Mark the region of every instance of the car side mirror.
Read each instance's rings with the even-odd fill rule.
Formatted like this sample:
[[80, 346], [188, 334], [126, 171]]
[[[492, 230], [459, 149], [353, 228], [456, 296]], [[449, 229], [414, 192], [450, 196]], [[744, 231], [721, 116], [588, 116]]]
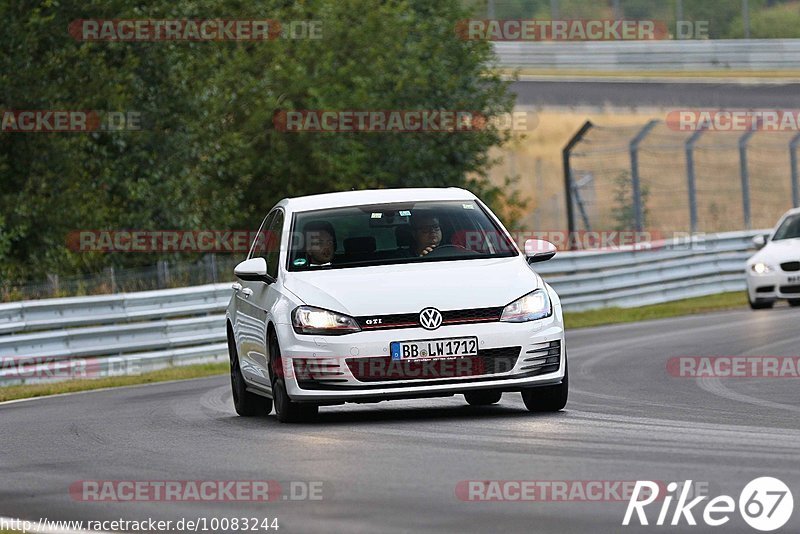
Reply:
[[556, 255], [557, 247], [548, 241], [536, 239], [530, 239], [525, 242], [524, 249], [528, 263], [536, 263], [546, 261], [551, 259]]
[[757, 235], [752, 238], [752, 242], [755, 247], [759, 249], [763, 248], [766, 244], [766, 241], [768, 236], [763, 234], [758, 234], [760, 235]]
[[258, 281], [268, 283], [272, 283], [275, 281], [273, 277], [267, 274], [267, 264], [265, 259], [260, 257], [247, 260], [237, 265], [234, 270], [234, 273], [236, 277], [244, 281]]

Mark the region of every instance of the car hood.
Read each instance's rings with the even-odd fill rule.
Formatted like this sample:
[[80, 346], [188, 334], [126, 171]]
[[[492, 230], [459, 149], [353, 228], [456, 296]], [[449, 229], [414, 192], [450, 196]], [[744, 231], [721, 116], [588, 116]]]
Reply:
[[748, 265], [757, 262], [761, 262], [775, 267], [781, 263], [791, 261], [800, 261], [800, 238], [796, 239], [790, 239], [775, 241], [771, 241], [763, 248], [750, 258]]
[[452, 310], [503, 306], [532, 291], [543, 286], [542, 280], [529, 266], [522, 257], [452, 261], [338, 269], [313, 272], [289, 272], [284, 286], [307, 304], [355, 316], [416, 313], [427, 307], [433, 307], [442, 310]]

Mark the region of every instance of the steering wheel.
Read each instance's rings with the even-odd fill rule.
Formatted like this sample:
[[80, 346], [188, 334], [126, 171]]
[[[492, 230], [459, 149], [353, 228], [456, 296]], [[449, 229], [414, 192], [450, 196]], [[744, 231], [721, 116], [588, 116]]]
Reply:
[[[439, 245], [426, 255], [423, 257], [444, 256], [450, 256], [459, 255], [464, 252], [475, 254], [476, 252], [468, 249], [460, 245], [451, 244]], [[446, 251], [443, 253], [440, 251]]]

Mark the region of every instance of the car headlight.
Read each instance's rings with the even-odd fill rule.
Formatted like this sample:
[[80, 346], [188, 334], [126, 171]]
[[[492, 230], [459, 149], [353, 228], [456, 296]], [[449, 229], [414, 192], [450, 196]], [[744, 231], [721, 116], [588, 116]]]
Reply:
[[552, 306], [549, 297], [544, 289], [537, 289], [506, 306], [503, 311], [501, 316], [500, 321], [505, 322], [524, 322], [536, 320], [548, 317], [552, 315]]
[[355, 319], [349, 316], [323, 309], [310, 306], [300, 306], [293, 311], [292, 316], [292, 322], [295, 333], [302, 334], [338, 335], [351, 333], [360, 331], [360, 327]]
[[766, 274], [771, 272], [774, 270], [770, 266], [762, 262], [758, 262], [751, 265], [751, 271], [756, 274]]

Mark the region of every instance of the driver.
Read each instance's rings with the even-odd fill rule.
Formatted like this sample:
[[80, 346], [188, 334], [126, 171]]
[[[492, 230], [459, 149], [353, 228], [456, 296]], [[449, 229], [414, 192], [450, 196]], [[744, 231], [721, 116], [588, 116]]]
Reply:
[[442, 243], [442, 232], [438, 217], [426, 214], [416, 218], [412, 218], [411, 225], [413, 240], [413, 245], [412, 249], [415, 256], [425, 256], [431, 252]]

